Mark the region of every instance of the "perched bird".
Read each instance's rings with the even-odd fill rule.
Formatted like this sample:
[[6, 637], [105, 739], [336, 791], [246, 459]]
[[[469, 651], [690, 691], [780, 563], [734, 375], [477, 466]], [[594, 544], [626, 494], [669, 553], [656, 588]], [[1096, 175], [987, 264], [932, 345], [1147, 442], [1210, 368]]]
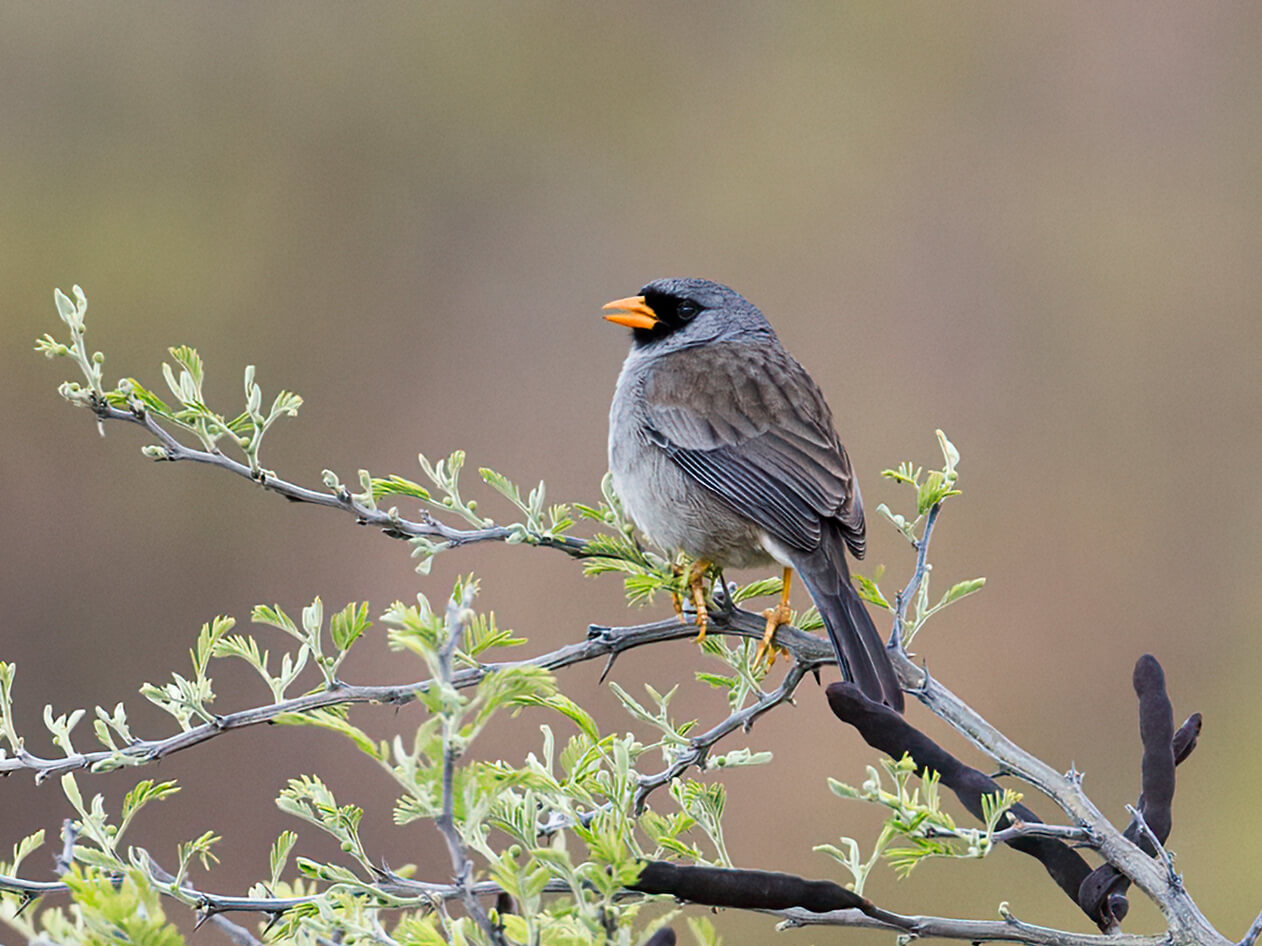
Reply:
[[902, 711], [902, 694], [883, 642], [850, 579], [845, 550], [861, 559], [865, 549], [865, 520], [857, 482], [819, 386], [782, 345], [760, 310], [732, 289], [706, 279], [682, 278], [651, 281], [637, 295], [607, 303], [605, 319], [632, 329], [632, 345], [618, 379], [610, 411], [609, 458], [614, 487], [632, 520], [661, 547], [683, 551], [695, 561], [687, 574], [703, 635], [706, 617], [702, 580], [711, 566], [744, 567], [779, 562], [785, 569], [780, 605], [766, 612], [767, 628], [760, 655], [769, 647], [776, 628], [789, 620], [789, 586], [793, 570], [799, 573], [823, 619], [844, 676], [870, 698]]

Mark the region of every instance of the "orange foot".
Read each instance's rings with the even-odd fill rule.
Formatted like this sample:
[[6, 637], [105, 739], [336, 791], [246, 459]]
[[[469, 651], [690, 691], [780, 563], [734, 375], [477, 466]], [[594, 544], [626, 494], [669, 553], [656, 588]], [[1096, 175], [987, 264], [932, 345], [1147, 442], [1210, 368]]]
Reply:
[[[684, 613], [681, 595], [676, 591], [672, 590], [671, 595], [674, 611], [678, 619], [683, 623], [687, 623], [687, 618]], [[683, 574], [683, 567], [677, 563], [672, 566], [672, 574], [677, 578]]]
[[696, 612], [696, 624], [698, 628], [698, 634], [694, 641], [699, 643], [705, 639], [708, 622], [708, 612], [705, 599], [704, 582], [706, 572], [711, 568], [712, 563], [703, 559], [697, 559], [689, 568], [687, 580]]
[[766, 620], [765, 632], [758, 646], [754, 660], [755, 665], [761, 664], [765, 659], [768, 668], [775, 662], [777, 651], [784, 652], [784, 648], [778, 648], [774, 643], [774, 635], [779, 626], [790, 623], [792, 611], [789, 606], [790, 588], [793, 569], [786, 567], [783, 573], [781, 600], [777, 606], [763, 611], [762, 615]]

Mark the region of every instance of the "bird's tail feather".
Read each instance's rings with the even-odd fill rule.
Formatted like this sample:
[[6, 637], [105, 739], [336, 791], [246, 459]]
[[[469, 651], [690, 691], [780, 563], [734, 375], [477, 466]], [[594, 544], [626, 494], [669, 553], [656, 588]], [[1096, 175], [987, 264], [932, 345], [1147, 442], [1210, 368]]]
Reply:
[[903, 711], [903, 695], [883, 641], [858, 593], [852, 585], [841, 541], [831, 542], [827, 539], [819, 549], [794, 564], [821, 615], [837, 656], [843, 677], [857, 686], [869, 699], [884, 703], [899, 712]]

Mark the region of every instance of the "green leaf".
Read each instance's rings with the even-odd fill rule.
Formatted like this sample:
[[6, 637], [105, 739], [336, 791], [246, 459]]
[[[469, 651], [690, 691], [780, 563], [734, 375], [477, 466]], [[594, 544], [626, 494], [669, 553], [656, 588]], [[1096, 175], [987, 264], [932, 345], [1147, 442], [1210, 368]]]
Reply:
[[424, 501], [431, 501], [431, 495], [428, 489], [410, 480], [396, 475], [391, 475], [385, 478], [374, 478], [370, 481], [372, 494], [375, 500], [390, 495], [402, 495]]
[[892, 612], [895, 610], [884, 596], [875, 581], [862, 575], [856, 573], [851, 576], [858, 589], [858, 593], [863, 600]]
[[312, 726], [338, 733], [350, 739], [362, 752], [375, 759], [383, 761], [388, 757], [388, 751], [384, 744], [375, 743], [366, 732], [350, 723], [335, 710], [326, 707], [297, 713], [281, 713], [274, 720], [275, 724]]
[[148, 410], [161, 415], [170, 416], [171, 412], [167, 404], [152, 391], [147, 388], [134, 378], [127, 378], [132, 390], [132, 397], [139, 402]]
[[148, 802], [161, 800], [181, 790], [175, 781], [156, 783], [151, 779], [144, 779], [139, 782], [125, 795], [122, 806], [120, 823], [116, 837], [121, 836], [132, 819]]
[[13, 856], [11, 861], [7, 866], [7, 872], [14, 875], [18, 874], [21, 863], [28, 856], [44, 844], [45, 831], [41, 829], [21, 839], [13, 848]]
[[283, 830], [271, 848], [269, 860], [272, 887], [275, 888], [279, 883], [293, 847], [297, 840], [297, 834], [290, 830]]
[[793, 622], [794, 626], [803, 631], [812, 631], [822, 629], [825, 627], [823, 619], [816, 607], [812, 606], [800, 614]]
[[960, 461], [960, 454], [958, 450], [941, 429], [934, 430], [945, 461], [944, 473], [950, 482], [954, 482], [957, 467]]
[[858, 799], [863, 797], [862, 793], [851, 786], [830, 777], [826, 780], [831, 791], [840, 797], [848, 799]]
[[332, 616], [330, 623], [330, 634], [335, 645], [339, 650], [347, 651], [372, 623], [368, 618], [368, 602], [362, 602], [357, 606], [352, 603], [348, 604], [340, 611]]
[[67, 326], [76, 327], [77, 323], [76, 318], [77, 312], [74, 304], [58, 287], [54, 291], [54, 298], [56, 307], [60, 318]]
[[985, 585], [986, 579], [982, 577], [957, 583], [946, 592], [936, 607], [941, 608], [961, 598], [974, 593], [979, 590]]
[[697, 680], [717, 689], [731, 689], [738, 685], [740, 681], [737, 677], [726, 676], [702, 671], [697, 671], [694, 675]]
[[714, 926], [713, 922], [706, 917], [688, 917], [687, 922], [694, 939], [699, 946], [721, 946], [721, 940]]
[[780, 593], [783, 588], [783, 579], [778, 577], [770, 577], [755, 581], [737, 589], [733, 596], [734, 603], [740, 603], [749, 599]]
[[296, 625], [278, 605], [256, 605], [252, 612], [251, 617], [251, 622], [271, 626], [282, 630], [300, 641], [305, 641], [306, 637], [298, 630]]
[[66, 773], [61, 778], [61, 785], [64, 793], [67, 799], [75, 810], [82, 816], [86, 816], [86, 811], [84, 808], [82, 796], [78, 788], [76, 779], [73, 773]]
[[575, 723], [581, 731], [595, 742], [600, 738], [597, 725], [593, 717], [574, 701], [560, 693], [554, 693], [548, 696], [529, 698], [521, 701], [527, 705], [531, 704], [548, 707], [560, 713]]

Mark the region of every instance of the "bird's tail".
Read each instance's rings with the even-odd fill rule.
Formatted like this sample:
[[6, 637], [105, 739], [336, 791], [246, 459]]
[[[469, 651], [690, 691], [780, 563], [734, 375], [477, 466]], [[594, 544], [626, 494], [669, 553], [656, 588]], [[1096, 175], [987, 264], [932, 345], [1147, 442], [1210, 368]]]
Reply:
[[853, 683], [871, 700], [884, 703], [899, 712], [903, 711], [903, 695], [883, 641], [864, 604], [851, 582], [841, 536], [826, 536], [817, 550], [793, 563], [819, 611], [833, 645], [844, 678]]

